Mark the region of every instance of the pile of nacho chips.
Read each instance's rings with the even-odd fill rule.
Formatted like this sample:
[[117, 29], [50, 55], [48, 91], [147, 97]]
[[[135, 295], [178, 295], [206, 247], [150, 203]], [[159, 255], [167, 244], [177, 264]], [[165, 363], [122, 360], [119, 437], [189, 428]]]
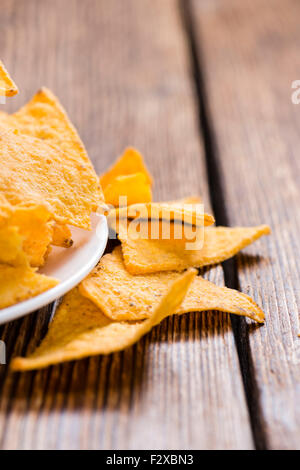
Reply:
[[[116, 235], [120, 242], [111, 253], [107, 253], [89, 275], [62, 299], [46, 336], [36, 350], [26, 358], [17, 357], [10, 363], [13, 370], [30, 370], [89, 356], [119, 351], [133, 344], [168, 315], [213, 310], [245, 316], [260, 323], [264, 322], [264, 313], [250, 297], [235, 290], [217, 286], [200, 276], [197, 268], [222, 262], [270, 231], [269, 226], [245, 227], [215, 227], [213, 215], [205, 213], [201, 198], [193, 196], [179, 200], [164, 202], [152, 202], [153, 180], [140, 153], [129, 147], [108, 171], [98, 178], [77, 133], [56, 97], [48, 89], [41, 89], [25, 107], [11, 115], [0, 113], [0, 145], [2, 162], [0, 176], [0, 309], [36, 295], [56, 285], [57, 281], [39, 273], [37, 269], [45, 263], [52, 245], [68, 248], [73, 244], [70, 225], [90, 230], [90, 215], [100, 207], [104, 208], [111, 233]], [[16, 93], [17, 89], [0, 61], [0, 77], [6, 97]]]
[[[37, 269], [45, 264], [52, 245], [60, 246], [68, 248], [73, 244], [69, 224], [88, 230], [91, 226], [90, 215], [104, 200], [100, 184], [86, 151], [76, 131], [56, 97], [48, 89], [41, 89], [32, 100], [11, 116], [1, 111], [0, 118], [0, 149], [1, 153], [0, 184], [0, 308], [4, 308], [34, 296], [56, 285], [58, 280], [37, 273]], [[11, 96], [18, 92], [17, 88], [0, 61], [0, 95]]]
[[[150, 188], [152, 180], [140, 154], [132, 149], [127, 149], [114, 165], [100, 179], [104, 189], [110, 188], [111, 199], [105, 201], [112, 205], [106, 216], [111, 230], [117, 232], [121, 245], [115, 247], [113, 251], [104, 255], [92, 272], [75, 288], [64, 297], [57, 311], [46, 336], [38, 348], [26, 358], [16, 357], [12, 363], [13, 370], [29, 370], [41, 368], [58, 363], [100, 354], [107, 354], [122, 350], [137, 341], [155, 325], [168, 315], [199, 311], [215, 310], [245, 316], [260, 323], [264, 322], [264, 313], [249, 296], [229, 288], [217, 286], [201, 277], [195, 268], [214, 264], [229, 258], [261, 236], [270, 232], [268, 226], [230, 228], [226, 227], [213, 227], [214, 217], [204, 213], [201, 198], [191, 197], [175, 201], [156, 203], [144, 198], [146, 185]], [[201, 245], [187, 249], [187, 244], [200, 234]], [[132, 180], [139, 174], [144, 175], [143, 187], [139, 184], [132, 186]], [[131, 204], [122, 206], [127, 197]], [[128, 183], [120, 185], [121, 178]]]

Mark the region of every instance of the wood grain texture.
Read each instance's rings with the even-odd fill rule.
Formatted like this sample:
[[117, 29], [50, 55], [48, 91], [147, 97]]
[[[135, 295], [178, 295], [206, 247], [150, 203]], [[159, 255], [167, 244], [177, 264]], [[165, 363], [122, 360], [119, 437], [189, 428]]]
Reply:
[[[6, 107], [13, 110], [32, 95], [41, 85], [47, 85], [59, 96], [79, 130], [97, 170], [102, 172], [128, 143], [137, 146], [145, 155], [156, 182], [155, 195], [157, 199], [170, 199], [200, 192], [208, 203], [208, 191], [202, 144], [198, 132], [193, 88], [189, 72], [189, 58], [177, 1], [171, 0], [109, 0], [46, 0], [1, 1], [0, 23], [5, 53], [4, 59], [22, 93]], [[236, 350], [229, 317], [219, 313], [195, 314], [167, 319], [135, 346], [121, 353], [57, 366], [45, 371], [12, 375], [1, 365], [0, 442], [2, 448], [34, 449], [161, 448], [225, 448], [229, 449], [252, 448], [253, 444]], [[9, 357], [32, 350], [45, 332], [50, 311], [46, 309], [2, 328], [2, 337], [7, 343]], [[219, 267], [206, 272], [207, 278], [223, 285], [223, 270]]]
[[199, 57], [203, 67], [211, 124], [216, 140], [218, 161], [221, 167], [225, 192], [225, 200], [231, 225], [270, 223], [273, 234], [246, 250], [245, 254], [238, 256], [238, 272], [241, 289], [253, 297], [266, 311], [266, 325], [258, 328], [248, 325], [248, 336], [254, 371], [259, 392], [263, 423], [268, 447], [275, 449], [299, 449], [300, 415], [299, 399], [300, 383], [299, 306], [300, 302], [299, 281], [299, 241], [300, 217], [299, 208], [300, 188], [300, 170], [298, 152], [300, 141], [300, 107], [291, 103], [291, 83], [299, 77], [299, 58], [300, 36], [299, 22], [300, 6], [298, 2], [292, 1], [231, 0], [227, 2], [193, 0], [192, 4]]

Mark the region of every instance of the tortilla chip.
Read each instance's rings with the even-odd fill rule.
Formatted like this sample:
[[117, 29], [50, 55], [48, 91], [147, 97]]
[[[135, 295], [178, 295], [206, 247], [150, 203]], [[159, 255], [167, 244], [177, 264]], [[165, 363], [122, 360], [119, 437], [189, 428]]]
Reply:
[[53, 224], [49, 211], [42, 205], [37, 205], [33, 204], [27, 205], [20, 204], [15, 206], [10, 205], [2, 193], [0, 196], [0, 228], [9, 227], [16, 227], [23, 241], [22, 248], [28, 256], [28, 260], [32, 266], [42, 266], [44, 263], [49, 244], [52, 238]]
[[185, 250], [185, 244], [180, 240], [153, 240], [137, 238], [133, 239], [125, 228], [120, 223], [120, 232], [118, 237], [122, 243], [122, 248], [125, 265], [127, 270], [132, 274], [143, 274], [174, 270], [181, 271], [189, 267], [200, 267], [221, 262], [233, 256], [238, 252], [262, 236], [270, 233], [270, 229], [267, 225], [263, 225], [255, 227], [213, 227], [205, 228], [204, 233], [204, 244], [202, 249], [198, 250]]
[[[27, 266], [18, 266], [16, 267], [5, 264], [0, 264], [0, 310], [35, 296], [55, 286], [58, 282], [56, 279], [36, 273], [34, 269]], [[1, 316], [1, 310], [0, 312], [0, 318]]]
[[63, 224], [55, 223], [53, 227], [53, 233], [51, 243], [52, 245], [57, 246], [68, 248], [72, 246], [73, 244], [72, 236], [70, 228], [67, 225]]
[[142, 203], [149, 202], [152, 200], [152, 196], [151, 187], [147, 181], [145, 176], [142, 172], [129, 175], [119, 176], [113, 179], [104, 189], [104, 194], [105, 202], [114, 206], [119, 206], [120, 201], [120, 197], [126, 198], [126, 204], [129, 205], [136, 203]]
[[18, 88], [9, 75], [2, 61], [0, 59], [0, 96], [6, 96], [8, 97], [16, 95], [18, 92]]
[[144, 321], [131, 323], [127, 322], [114, 322], [110, 320], [90, 301], [79, 293], [78, 288], [73, 289], [64, 298], [51, 324], [47, 335], [35, 352], [27, 358], [16, 357], [11, 364], [11, 369], [17, 371], [43, 368], [50, 365], [94, 355], [111, 353], [122, 350], [132, 345], [161, 321], [176, 310], [181, 303], [196, 273], [196, 270], [189, 270], [172, 283], [171, 287], [155, 310], [150, 318]]
[[5, 226], [0, 229], [0, 264], [5, 263], [14, 266], [29, 266], [28, 258], [24, 251], [22, 247], [23, 243], [23, 237], [20, 235], [18, 227], [14, 226]]
[[117, 220], [121, 218], [135, 219], [164, 220], [173, 222], [173, 221], [196, 226], [207, 226], [212, 225], [215, 221], [213, 216], [203, 212], [203, 205], [197, 204], [194, 205], [190, 204], [174, 203], [167, 203], [151, 202], [142, 204], [140, 203], [128, 205], [128, 207], [112, 209], [108, 215], [109, 219], [113, 219]]
[[103, 190], [110, 184], [111, 184], [116, 177], [121, 176], [129, 175], [139, 173], [143, 173], [146, 178], [146, 182], [150, 185], [152, 185], [152, 178], [150, 174], [147, 169], [142, 156], [136, 149], [132, 148], [127, 148], [107, 172], [100, 176], [100, 180]]
[[96, 211], [99, 204], [104, 202], [104, 199], [99, 181], [85, 148], [76, 130], [69, 119], [67, 114], [55, 95], [48, 89], [44, 87], [24, 106], [20, 110], [4, 119], [0, 119], [1, 126], [9, 127], [13, 129], [18, 129], [22, 134], [38, 138], [51, 145], [55, 145], [64, 152], [69, 162], [74, 161], [76, 165], [81, 164], [82, 176], [89, 181], [90, 190], [87, 196], [91, 199], [92, 207]]
[[93, 209], [95, 194], [95, 186], [93, 178], [90, 178], [90, 172], [80, 164], [69, 158], [57, 147], [50, 145], [39, 139], [19, 134], [18, 130], [12, 131], [5, 131], [0, 128], [0, 151], [1, 161], [6, 163], [0, 166], [0, 191], [13, 206], [22, 203], [33, 203], [45, 205], [55, 220], [61, 223], [67, 223], [82, 228], [91, 228], [90, 215]]
[[[131, 275], [125, 268], [121, 251], [121, 247], [116, 247], [113, 252], [104, 256], [88, 277], [83, 280], [79, 286], [80, 293], [91, 300], [109, 318], [116, 321], [136, 321], [151, 317], [152, 313], [158, 304], [161, 297], [165, 295], [172, 283], [180, 277], [180, 273], [173, 271], [142, 275]], [[216, 310], [249, 317], [258, 322], [264, 322], [264, 313], [250, 297], [235, 290], [217, 286], [197, 275], [192, 282], [182, 303], [176, 310], [176, 314], [198, 311]]]
[[28, 256], [29, 262], [31, 266], [41, 266], [44, 264], [48, 247], [52, 239], [53, 223], [50, 219], [51, 215], [44, 206], [21, 207], [17, 206], [9, 219], [9, 223], [18, 227], [19, 231], [23, 238], [23, 249]]

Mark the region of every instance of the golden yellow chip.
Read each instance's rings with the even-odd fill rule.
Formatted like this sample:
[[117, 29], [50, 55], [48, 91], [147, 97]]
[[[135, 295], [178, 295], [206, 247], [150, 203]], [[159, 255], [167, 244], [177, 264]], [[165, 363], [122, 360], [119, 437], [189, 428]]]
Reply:
[[115, 220], [122, 218], [135, 219], [162, 220], [179, 222], [185, 224], [199, 226], [207, 226], [212, 225], [215, 221], [213, 216], [203, 212], [203, 206], [198, 204], [192, 205], [193, 204], [171, 203], [165, 203], [151, 202], [142, 204], [140, 203], [129, 205], [126, 207], [113, 209], [109, 212], [108, 217]]
[[38, 138], [51, 145], [55, 145], [61, 149], [64, 153], [69, 162], [74, 161], [76, 165], [80, 164], [82, 171], [82, 178], [88, 180], [90, 189], [87, 196], [91, 199], [93, 210], [97, 210], [98, 205], [104, 201], [101, 186], [85, 148], [76, 130], [69, 119], [67, 114], [55, 95], [48, 88], [42, 88], [28, 103], [15, 113], [6, 117], [0, 118], [0, 125], [6, 127], [19, 130], [22, 134]]
[[27, 255], [29, 261], [32, 266], [43, 266], [48, 247], [52, 239], [53, 225], [49, 211], [42, 205], [31, 204], [27, 205], [20, 204], [15, 206], [10, 205], [5, 197], [0, 192], [0, 228], [11, 227], [16, 227], [23, 241], [22, 244], [22, 248]]
[[96, 189], [94, 179], [90, 177], [90, 171], [79, 163], [71, 159], [57, 147], [50, 145], [39, 139], [23, 135], [16, 131], [8, 131], [0, 130], [0, 151], [1, 161], [5, 162], [0, 168], [0, 191], [12, 205], [23, 203], [33, 203], [45, 205], [55, 220], [61, 223], [68, 223], [83, 228], [90, 228], [90, 214], [93, 210]]
[[9, 223], [18, 227], [19, 231], [23, 238], [23, 249], [28, 256], [29, 261], [32, 266], [43, 266], [48, 248], [48, 247], [52, 239], [53, 223], [50, 219], [51, 215], [44, 206], [39, 206], [34, 206], [24, 207], [16, 206], [9, 220]]
[[110, 320], [90, 301], [79, 293], [78, 288], [73, 289], [64, 298], [57, 312], [45, 338], [33, 354], [26, 358], [16, 357], [11, 364], [12, 370], [21, 371], [42, 368], [58, 363], [100, 354], [108, 354], [125, 349], [136, 342], [167, 316], [173, 314], [183, 300], [191, 282], [196, 274], [196, 270], [189, 270], [173, 282], [165, 296], [164, 296], [150, 318], [140, 322], [115, 322]]
[[138, 173], [142, 173], [145, 175], [147, 183], [151, 185], [152, 183], [152, 178], [150, 174], [147, 169], [142, 156], [136, 149], [132, 148], [127, 148], [124, 152], [119, 158], [112, 166], [107, 172], [100, 176], [100, 180], [103, 190], [109, 184], [111, 184], [114, 179], [119, 176], [123, 176]]
[[[0, 309], [10, 306], [35, 296], [55, 286], [58, 282], [56, 279], [36, 273], [34, 269], [27, 266], [10, 266], [6, 264], [0, 264]], [[1, 310], [0, 312], [0, 319], [1, 317]]]
[[67, 225], [63, 224], [55, 223], [53, 227], [53, 233], [51, 243], [52, 245], [57, 246], [68, 248], [72, 246], [73, 244], [72, 236], [70, 228]]
[[5, 263], [14, 266], [22, 265], [28, 266], [29, 264], [28, 257], [23, 250], [22, 246], [23, 244], [23, 237], [20, 235], [18, 227], [14, 226], [5, 226], [0, 229], [0, 264]]
[[255, 227], [209, 227], [204, 229], [204, 243], [202, 249], [192, 250], [185, 249], [186, 244], [179, 240], [156, 240], [137, 238], [132, 238], [126, 227], [120, 224], [120, 231], [118, 236], [122, 244], [122, 248], [124, 260], [127, 270], [133, 274], [143, 274], [174, 270], [180, 271], [188, 267], [199, 267], [219, 263], [233, 256], [238, 252], [262, 236], [270, 233], [270, 229], [267, 225], [263, 225]]
[[179, 206], [183, 206], [186, 204], [200, 204], [202, 203], [202, 199], [198, 196], [188, 196], [186, 197], [174, 200], [164, 201], [163, 203], [165, 204]]
[[9, 75], [2, 61], [0, 59], [0, 96], [13, 96], [18, 93], [18, 88]]
[[142, 173], [135, 173], [135, 174], [120, 176], [114, 178], [104, 189], [104, 194], [105, 202], [112, 205], [117, 207], [120, 204], [129, 205], [142, 202], [146, 203], [152, 201], [152, 194], [151, 187], [147, 181], [145, 175]]
[[[91, 300], [106, 315], [112, 320], [121, 321], [136, 321], [150, 317], [158, 304], [161, 297], [165, 295], [172, 283], [180, 277], [180, 273], [173, 271], [142, 275], [131, 275], [125, 268], [120, 247], [116, 247], [112, 254], [106, 254], [90, 274], [79, 286], [80, 293]], [[258, 322], [264, 322], [264, 313], [249, 296], [234, 290], [217, 286], [197, 275], [192, 282], [182, 303], [175, 312], [179, 314], [196, 311], [217, 310], [249, 317]]]

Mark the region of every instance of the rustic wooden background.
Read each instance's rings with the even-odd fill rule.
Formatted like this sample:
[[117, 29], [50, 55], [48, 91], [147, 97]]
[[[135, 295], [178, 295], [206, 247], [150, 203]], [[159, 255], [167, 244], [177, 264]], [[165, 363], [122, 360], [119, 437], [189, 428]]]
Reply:
[[[6, 110], [15, 110], [32, 96], [41, 85], [47, 85], [58, 95], [79, 131], [99, 173], [128, 145], [134, 145], [143, 152], [155, 179], [155, 198], [169, 199], [199, 192], [215, 214], [218, 224], [241, 225], [270, 223], [273, 236], [258, 242], [238, 256], [236, 260], [206, 271], [205, 276], [216, 283], [238, 288], [252, 296], [266, 311], [266, 324], [259, 327], [241, 319], [218, 313], [193, 314], [167, 319], [134, 347], [107, 357], [97, 357], [26, 374], [11, 374], [5, 365], [0, 366], [0, 448], [5, 449], [144, 449], [148, 448], [223, 449], [300, 449], [300, 428], [299, 263], [299, 243], [300, 107], [291, 103], [291, 82], [299, 78], [300, 30], [299, 26], [300, 4], [292, 0], [119, 0], [0, 0], [1, 56], [20, 88], [20, 94], [6, 104]], [[51, 306], [0, 328], [0, 338], [6, 342], [8, 358], [32, 350], [46, 332]]]

